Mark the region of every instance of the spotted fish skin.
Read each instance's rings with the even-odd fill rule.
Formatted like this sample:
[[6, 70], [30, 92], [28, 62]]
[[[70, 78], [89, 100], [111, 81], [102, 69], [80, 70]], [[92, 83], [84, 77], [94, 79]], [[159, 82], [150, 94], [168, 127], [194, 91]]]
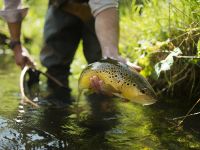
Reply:
[[109, 87], [109, 92], [110, 92], [114, 95], [127, 99], [134, 102], [139, 103], [143, 105], [148, 105], [153, 104], [156, 100], [156, 95], [153, 89], [147, 80], [142, 76], [135, 70], [127, 65], [124, 64], [112, 59], [108, 58], [107, 59], [103, 59], [97, 62], [90, 64], [83, 70], [79, 79], [79, 90], [81, 91], [84, 89], [90, 89], [90, 78], [93, 76], [97, 76], [101, 81], [102, 79], [106, 87]]

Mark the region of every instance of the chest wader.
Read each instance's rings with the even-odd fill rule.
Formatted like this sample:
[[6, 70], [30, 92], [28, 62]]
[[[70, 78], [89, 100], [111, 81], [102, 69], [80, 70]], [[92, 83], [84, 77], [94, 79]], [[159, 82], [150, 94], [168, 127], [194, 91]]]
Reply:
[[[41, 63], [47, 68], [47, 72], [56, 78], [65, 85], [68, 86], [68, 77], [70, 74], [70, 64], [72, 63], [77, 47], [82, 39], [82, 44], [83, 52], [88, 63], [91, 63], [100, 59], [101, 57], [101, 51], [99, 43], [95, 33], [94, 24], [94, 19], [91, 13], [90, 14], [90, 9], [87, 3], [82, 3], [75, 1], [75, 2], [68, 0], [69, 1], [63, 0], [50, 0], [48, 8], [46, 15], [44, 29], [44, 42], [43, 47], [40, 54]], [[49, 81], [49, 86], [52, 87], [55, 85]]]

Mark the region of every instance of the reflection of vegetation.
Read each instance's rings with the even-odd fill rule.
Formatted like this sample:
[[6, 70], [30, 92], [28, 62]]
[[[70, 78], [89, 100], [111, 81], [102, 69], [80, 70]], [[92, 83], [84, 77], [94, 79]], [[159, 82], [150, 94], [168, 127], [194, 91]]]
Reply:
[[[1, 91], [0, 94], [1, 99], [0, 100], [0, 112], [1, 116], [2, 116], [6, 117], [11, 118], [16, 115], [16, 113], [15, 115], [19, 102], [20, 101], [15, 99], [20, 99], [19, 93], [15, 91], [18, 91], [18, 80], [15, 79], [19, 77], [14, 74], [13, 72], [12, 74], [8, 68], [6, 69], [7, 73], [5, 74], [4, 73], [6, 72], [0, 71], [0, 79], [1, 83], [0, 90]], [[9, 72], [11, 73], [8, 74], [8, 72]], [[13, 69], [12, 71], [14, 71]], [[1, 69], [2, 71], [2, 68]]]
[[[182, 127], [178, 128], [172, 126], [175, 125], [166, 120], [166, 116], [173, 116], [176, 111], [176, 114], [179, 110], [171, 105], [165, 104], [164, 108], [161, 106], [157, 107], [156, 105], [149, 107], [142, 107], [138, 105], [131, 105], [128, 103], [121, 103], [120, 101], [117, 105], [121, 113], [118, 117], [118, 125], [107, 132], [106, 137], [108, 141], [115, 149], [119, 149], [123, 147], [125, 149], [148, 149], [152, 150], [157, 149], [181, 149], [185, 150], [190, 149], [199, 149], [200, 147], [199, 141], [197, 137], [193, 133], [189, 132], [185, 132]], [[166, 108], [169, 110], [166, 112]]]

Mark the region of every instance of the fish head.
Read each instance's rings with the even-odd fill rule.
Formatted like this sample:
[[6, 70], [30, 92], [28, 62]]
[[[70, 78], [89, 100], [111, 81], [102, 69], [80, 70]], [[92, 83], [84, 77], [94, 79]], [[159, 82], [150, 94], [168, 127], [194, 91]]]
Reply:
[[145, 87], [141, 89], [138, 89], [138, 93], [137, 94], [132, 100], [134, 100], [143, 105], [149, 105], [154, 104], [157, 100], [156, 101], [157, 97], [154, 91], [151, 90], [153, 89], [147, 89], [149, 88]]
[[136, 103], [138, 103], [144, 105], [150, 105], [156, 102], [156, 98], [157, 99], [155, 94], [154, 91], [152, 91], [147, 88], [140, 89], [136, 87], [133, 87], [129, 86], [131, 87], [126, 87], [126, 90], [122, 92], [123, 98], [124, 98]]
[[131, 97], [130, 97], [132, 101], [134, 101], [143, 105], [149, 105], [155, 103], [157, 100], [157, 96], [153, 88], [146, 78], [144, 77], [135, 70], [132, 69], [129, 75], [130, 75], [128, 79], [129, 83], [129, 90]]

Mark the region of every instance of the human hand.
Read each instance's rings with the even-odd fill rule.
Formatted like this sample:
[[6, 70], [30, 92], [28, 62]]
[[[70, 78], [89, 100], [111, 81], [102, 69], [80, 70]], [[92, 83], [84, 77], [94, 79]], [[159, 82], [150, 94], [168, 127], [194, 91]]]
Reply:
[[[122, 57], [120, 55], [116, 56], [116, 58], [113, 58], [114, 59], [118, 60], [120, 62], [124, 63], [124, 64], [126, 64], [137, 71], [140, 72], [142, 70], [142, 67], [139, 66], [133, 63], [130, 62], [128, 59], [125, 59]], [[111, 58], [112, 58], [112, 57]]]
[[105, 95], [110, 96], [113, 94], [111, 93], [110, 92], [110, 91], [106, 89], [106, 87], [102, 79], [101, 81], [98, 77], [99, 76], [92, 76], [90, 79], [90, 86], [95, 93], [100, 93]]
[[90, 79], [90, 87], [97, 93], [99, 93], [103, 91], [103, 80], [101, 80], [96, 76], [92, 76]]
[[36, 65], [32, 58], [31, 57], [28, 51], [27, 50], [27, 49], [20, 45], [16, 45], [13, 49], [14, 53], [15, 61], [16, 64], [22, 68], [24, 68], [25, 64], [26, 65], [32, 68], [35, 68], [35, 64]]

